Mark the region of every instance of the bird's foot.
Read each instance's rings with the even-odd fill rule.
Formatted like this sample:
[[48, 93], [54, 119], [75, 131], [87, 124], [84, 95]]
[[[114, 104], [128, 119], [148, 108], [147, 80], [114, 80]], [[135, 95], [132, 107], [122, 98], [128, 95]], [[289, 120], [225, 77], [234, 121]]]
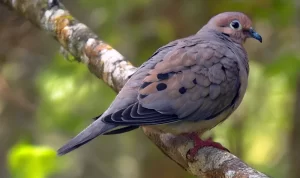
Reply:
[[186, 136], [192, 140], [193, 140], [194, 144], [194, 147], [189, 150], [187, 154], [188, 159], [190, 160], [194, 160], [194, 158], [197, 154], [199, 149], [203, 148], [204, 147], [212, 147], [223, 150], [229, 152], [230, 152], [227, 148], [223, 147], [220, 143], [216, 142], [213, 141], [211, 137], [206, 140], [202, 140], [196, 133], [185, 134], [187, 135]]

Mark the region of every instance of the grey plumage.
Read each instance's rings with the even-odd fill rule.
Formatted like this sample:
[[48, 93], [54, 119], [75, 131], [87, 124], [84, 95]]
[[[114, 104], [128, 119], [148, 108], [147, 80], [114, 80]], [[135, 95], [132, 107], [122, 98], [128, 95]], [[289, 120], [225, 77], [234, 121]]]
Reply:
[[[213, 127], [228, 117], [238, 106], [241, 102], [246, 90], [249, 69], [247, 55], [242, 45], [246, 38], [252, 36], [244, 31], [251, 28], [251, 21], [245, 14], [231, 12], [217, 15], [195, 35], [174, 41], [160, 48], [141, 66], [137, 70], [128, 81], [107, 110], [96, 120], [89, 126], [64, 146], [58, 150], [58, 154], [62, 155], [71, 151], [88, 142], [99, 135], [108, 134], [117, 134], [135, 129], [140, 126], [149, 127], [165, 132], [176, 134], [195, 132], [200, 134]], [[243, 26], [244, 29], [240, 31], [230, 28], [230, 22], [234, 19], [238, 19]]]

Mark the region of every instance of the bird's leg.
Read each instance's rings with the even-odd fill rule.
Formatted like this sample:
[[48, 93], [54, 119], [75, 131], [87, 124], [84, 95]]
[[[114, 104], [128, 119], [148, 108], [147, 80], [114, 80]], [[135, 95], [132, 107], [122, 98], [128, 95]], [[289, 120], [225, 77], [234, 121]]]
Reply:
[[192, 140], [193, 140], [194, 144], [194, 147], [189, 150], [188, 155], [189, 157], [193, 159], [197, 154], [198, 150], [204, 147], [211, 147], [209, 146], [219, 149], [229, 152], [230, 152], [227, 148], [223, 147], [220, 143], [216, 142], [213, 141], [211, 137], [206, 140], [202, 140], [198, 135], [197, 133], [193, 132], [188, 134], [183, 134], [185, 135]]

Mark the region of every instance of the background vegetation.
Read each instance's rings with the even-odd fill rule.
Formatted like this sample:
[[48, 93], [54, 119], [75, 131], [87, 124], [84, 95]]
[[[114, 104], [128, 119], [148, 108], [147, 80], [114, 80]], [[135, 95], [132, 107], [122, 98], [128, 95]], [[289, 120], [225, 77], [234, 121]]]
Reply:
[[[99, 36], [118, 50], [137, 66], [143, 63], [156, 49], [172, 40], [193, 34], [215, 14], [225, 11], [241, 11], [252, 17], [256, 29], [263, 37], [264, 42], [260, 44], [253, 40], [249, 40], [246, 45], [250, 60], [250, 74], [249, 87], [243, 103], [230, 119], [217, 127], [210, 133], [233, 153], [255, 168], [275, 178], [288, 177], [300, 178], [299, 166], [300, 132], [296, 129], [300, 127], [300, 43], [300, 4], [299, 0], [165, 0], [64, 0], [64, 5], [79, 19], [95, 31]], [[59, 53], [58, 43], [17, 15], [0, 6], [0, 152], [0, 178], [97, 178], [187, 178], [192, 177], [166, 157], [138, 130], [121, 135], [101, 137], [82, 148], [63, 157], [56, 157], [55, 150], [86, 126], [92, 122], [91, 118], [103, 112], [114, 98], [116, 94], [98, 79], [92, 75], [84, 65], [65, 60]]]

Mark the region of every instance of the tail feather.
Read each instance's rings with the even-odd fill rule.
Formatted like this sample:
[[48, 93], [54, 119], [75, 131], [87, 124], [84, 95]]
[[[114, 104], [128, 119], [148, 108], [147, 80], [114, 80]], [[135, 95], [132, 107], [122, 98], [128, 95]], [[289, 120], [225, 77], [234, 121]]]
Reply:
[[60, 157], [61, 156], [70, 152], [77, 148], [78, 148], [83, 145], [100, 135], [102, 135], [108, 131], [118, 126], [111, 124], [109, 124], [105, 123], [100, 120], [97, 120], [90, 125], [84, 130], [59, 149], [58, 149], [57, 153]]

